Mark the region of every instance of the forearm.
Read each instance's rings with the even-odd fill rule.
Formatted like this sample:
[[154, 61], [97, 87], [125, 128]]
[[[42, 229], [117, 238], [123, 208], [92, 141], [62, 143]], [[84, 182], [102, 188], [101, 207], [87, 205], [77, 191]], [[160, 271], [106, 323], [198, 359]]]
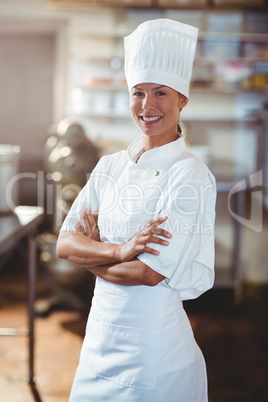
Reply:
[[72, 231], [62, 231], [59, 235], [57, 243], [57, 253], [58, 257], [69, 261], [79, 266], [86, 267], [95, 267], [101, 265], [111, 264], [119, 261], [119, 255], [118, 253], [119, 245], [99, 242], [92, 239], [78, 232]]
[[91, 272], [97, 276], [107, 281], [117, 284], [127, 286], [140, 286], [138, 285], [154, 286], [166, 278], [150, 268], [145, 264], [138, 259], [139, 258], [134, 258], [133, 260], [125, 262], [104, 265], [95, 267], [86, 268]]
[[77, 231], [64, 231], [60, 232], [57, 243], [57, 253], [59, 258], [65, 259], [79, 266], [85, 267], [99, 277], [111, 282], [127, 286], [143, 285], [154, 286], [165, 278], [135, 257], [141, 253], [145, 253], [157, 256], [161, 253], [159, 251], [146, 245], [152, 243], [166, 246], [170, 243], [159, 236], [171, 238], [171, 234], [165, 230], [157, 227], [167, 219], [167, 217], [160, 217], [150, 220], [145, 228], [138, 232], [127, 242], [121, 245], [109, 243], [103, 243], [92, 238], [96, 230], [91, 211], [88, 216], [89, 222], [86, 220], [82, 220], [86, 235], [84, 233], [82, 229]]

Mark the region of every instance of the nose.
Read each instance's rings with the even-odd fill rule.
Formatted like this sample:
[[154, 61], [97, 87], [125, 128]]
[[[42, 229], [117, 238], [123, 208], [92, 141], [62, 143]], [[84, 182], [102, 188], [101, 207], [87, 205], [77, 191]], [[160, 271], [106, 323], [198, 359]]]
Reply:
[[142, 102], [142, 109], [145, 110], [150, 110], [155, 108], [155, 103], [152, 95], [148, 94], [145, 94], [145, 95]]

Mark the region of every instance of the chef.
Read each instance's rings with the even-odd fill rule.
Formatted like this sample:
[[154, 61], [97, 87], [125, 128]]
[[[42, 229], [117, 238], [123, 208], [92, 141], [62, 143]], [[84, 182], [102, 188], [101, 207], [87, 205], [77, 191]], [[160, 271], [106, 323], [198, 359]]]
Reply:
[[145, 21], [131, 34], [125, 38], [125, 72], [130, 95], [130, 109], [134, 121], [142, 135], [132, 142], [126, 150], [102, 157], [68, 213], [61, 229], [57, 244], [58, 256], [86, 268], [96, 275], [97, 279], [79, 362], [70, 397], [70, 402], [207, 402], [207, 382], [206, 367], [203, 355], [195, 340], [188, 318], [183, 308], [182, 300], [196, 298], [214, 285], [214, 229], [216, 190], [214, 177], [206, 166], [187, 149], [179, 121], [180, 111], [188, 104], [189, 88], [198, 32], [195, 27], [167, 19]]

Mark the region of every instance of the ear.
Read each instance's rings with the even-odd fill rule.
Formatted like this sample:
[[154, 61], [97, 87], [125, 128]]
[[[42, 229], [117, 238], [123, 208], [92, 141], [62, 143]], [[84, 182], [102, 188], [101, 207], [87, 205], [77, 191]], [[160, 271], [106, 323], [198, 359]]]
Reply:
[[181, 94], [179, 94], [179, 107], [180, 109], [184, 108], [187, 104], [188, 102], [188, 98], [185, 96]]

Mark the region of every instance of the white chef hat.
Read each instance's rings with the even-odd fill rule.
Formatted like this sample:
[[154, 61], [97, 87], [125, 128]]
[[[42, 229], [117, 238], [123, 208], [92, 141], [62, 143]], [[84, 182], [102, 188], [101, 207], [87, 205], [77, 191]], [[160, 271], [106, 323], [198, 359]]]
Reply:
[[125, 74], [129, 90], [138, 84], [151, 82], [170, 87], [189, 98], [189, 87], [198, 34], [198, 29], [192, 26], [169, 19], [157, 19], [144, 22], [138, 26], [134, 32], [124, 38], [125, 56]]

